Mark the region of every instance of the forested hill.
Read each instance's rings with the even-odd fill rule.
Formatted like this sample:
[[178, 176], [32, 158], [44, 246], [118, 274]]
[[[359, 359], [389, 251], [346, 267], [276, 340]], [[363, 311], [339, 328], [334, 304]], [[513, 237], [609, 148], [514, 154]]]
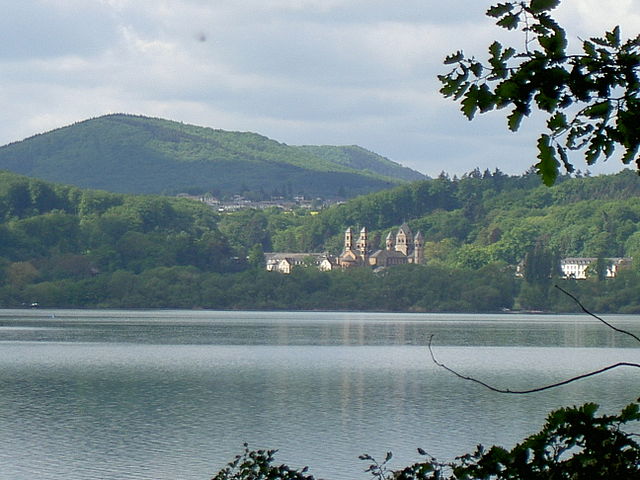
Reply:
[[421, 230], [426, 240], [426, 259], [441, 262], [450, 267], [477, 268], [498, 261], [513, 265], [521, 261], [536, 244], [540, 244], [562, 256], [615, 257], [640, 255], [640, 176], [627, 170], [615, 175], [575, 178], [562, 177], [552, 188], [542, 186], [538, 176], [532, 173], [521, 176], [508, 176], [498, 171], [491, 173], [477, 170], [458, 179], [445, 177], [414, 183], [356, 198], [345, 204], [326, 209], [319, 215], [307, 218], [304, 222], [278, 232], [273, 239], [274, 249], [280, 251], [340, 251], [344, 229], [350, 226], [367, 226], [373, 238], [384, 239], [389, 231], [406, 220], [414, 232]]
[[[231, 248], [226, 238], [218, 229], [219, 216], [211, 207], [190, 200], [168, 197], [119, 194], [50, 183], [0, 170], [0, 283], [13, 275], [28, 282], [31, 272], [37, 271], [38, 280], [81, 277], [120, 269], [135, 272], [159, 266], [189, 265], [212, 271], [232, 271], [238, 255]], [[15, 270], [4, 268], [13, 265]]]
[[331, 147], [301, 148], [286, 145], [254, 133], [231, 132], [195, 126], [161, 119], [121, 114], [114, 114], [88, 120], [0, 147], [0, 168], [44, 180], [121, 193], [147, 193], [164, 194], [191, 193], [236, 194], [250, 192], [268, 197], [273, 194], [300, 194], [329, 198], [339, 196], [350, 197], [387, 188], [409, 180], [424, 178], [421, 174], [363, 149], [355, 147]]
[[[576, 305], [552, 287], [557, 282], [582, 299], [593, 312], [640, 313], [640, 266], [636, 260], [612, 281], [594, 277], [581, 281], [559, 279], [548, 261], [546, 272], [534, 279], [526, 274], [529, 263], [543, 265], [551, 256], [640, 257], [640, 177], [630, 171], [602, 177], [563, 178], [552, 188], [543, 187], [535, 174], [513, 177], [497, 172], [473, 172], [461, 178], [440, 177], [358, 197], [314, 215], [307, 210], [248, 210], [222, 214], [201, 203], [181, 198], [119, 194], [55, 184], [7, 172], [0, 172], [0, 308], [37, 304], [43, 307], [173, 308], [437, 311], [498, 311], [505, 309], [576, 311]], [[264, 270], [264, 251], [340, 251], [346, 226], [368, 226], [371, 239], [382, 239], [403, 222], [424, 233], [426, 265], [404, 265], [377, 272], [365, 267], [325, 272], [312, 268], [297, 267], [290, 276]], [[514, 276], [514, 265], [525, 259], [525, 279]]]

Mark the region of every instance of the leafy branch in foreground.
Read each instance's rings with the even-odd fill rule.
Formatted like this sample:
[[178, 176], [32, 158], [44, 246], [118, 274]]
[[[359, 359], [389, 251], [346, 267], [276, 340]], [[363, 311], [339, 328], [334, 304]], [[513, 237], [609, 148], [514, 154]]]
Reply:
[[307, 467], [297, 470], [285, 465], [273, 465], [274, 457], [277, 450], [250, 450], [247, 443], [245, 443], [243, 453], [237, 456], [214, 476], [212, 480], [314, 480], [313, 476], [307, 474]]
[[[597, 405], [589, 403], [579, 407], [561, 408], [550, 413], [545, 424], [540, 432], [530, 436], [510, 450], [495, 445], [487, 450], [479, 445], [474, 453], [461, 456], [451, 463], [441, 464], [432, 459], [412, 465], [396, 472], [387, 478], [399, 480], [504, 480], [529, 479], [544, 480], [640, 479], [640, 446], [634, 439], [632, 434], [622, 430], [622, 426], [640, 420], [640, 409], [636, 402], [623, 409], [620, 414], [596, 416]], [[445, 471], [451, 472], [446, 476]]]
[[[619, 414], [597, 416], [597, 405], [590, 403], [577, 407], [561, 408], [550, 413], [541, 431], [528, 437], [510, 450], [497, 446], [486, 449], [480, 444], [474, 452], [458, 457], [453, 461], [444, 463], [438, 461], [420, 448], [418, 452], [425, 460], [397, 470], [393, 470], [387, 465], [393, 456], [388, 452], [383, 462], [379, 462], [369, 455], [362, 455], [359, 459], [371, 462], [365, 473], [370, 473], [375, 480], [511, 480], [522, 479], [545, 480], [640, 479], [640, 446], [635, 440], [633, 435], [623, 428], [640, 420], [640, 408], [637, 402], [626, 406]], [[285, 465], [272, 466], [274, 451], [250, 451], [245, 443], [245, 451], [215, 476], [212, 480], [315, 480], [313, 476], [306, 474], [306, 469], [296, 471]]]
[[511, 112], [507, 117], [508, 128], [514, 132], [518, 130], [523, 119], [535, 109], [547, 115], [547, 133], [541, 134], [537, 142], [539, 162], [535, 165], [545, 184], [552, 185], [557, 177], [561, 163], [569, 174], [575, 169], [568, 159], [568, 151], [585, 150], [586, 163], [590, 166], [603, 156], [605, 160], [611, 157], [617, 146], [623, 149], [622, 162], [628, 164], [634, 159], [640, 171], [640, 159], [637, 155], [640, 144], [640, 82], [638, 74], [640, 69], [640, 36], [623, 42], [618, 25], [603, 36], [582, 41], [581, 53], [569, 53], [566, 32], [548, 13], [560, 4], [560, 0], [529, 0], [500, 3], [488, 9], [487, 16], [497, 19], [495, 24], [508, 30], [521, 30], [525, 36], [524, 47], [519, 51], [495, 41], [489, 47], [489, 58], [485, 64], [459, 51], [446, 57], [444, 64], [455, 66], [448, 74], [437, 76], [443, 85], [440, 91], [444, 96], [460, 103], [462, 112], [471, 121], [477, 112], [483, 113], [511, 106]]

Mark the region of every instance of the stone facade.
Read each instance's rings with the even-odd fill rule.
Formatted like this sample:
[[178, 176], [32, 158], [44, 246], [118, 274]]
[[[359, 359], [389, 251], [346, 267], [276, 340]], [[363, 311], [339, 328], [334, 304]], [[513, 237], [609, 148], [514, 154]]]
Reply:
[[315, 266], [321, 270], [326, 271], [338, 268], [344, 269], [359, 266], [366, 266], [376, 268], [407, 264], [424, 264], [424, 237], [420, 231], [415, 236], [405, 222], [395, 234], [391, 231], [385, 239], [385, 249], [374, 249], [366, 227], [362, 228], [357, 239], [354, 234], [354, 230], [350, 227], [345, 231], [343, 252], [336, 258], [326, 253], [265, 253], [266, 270], [289, 274], [295, 266]]
[[354, 266], [386, 267], [411, 263], [421, 265], [424, 261], [424, 237], [420, 231], [414, 236], [407, 224], [403, 224], [396, 233], [390, 232], [385, 240], [385, 248], [373, 250], [366, 227], [361, 228], [358, 240], [354, 241], [354, 233], [351, 227], [346, 230], [343, 251], [337, 259], [337, 265], [342, 268], [348, 268]]

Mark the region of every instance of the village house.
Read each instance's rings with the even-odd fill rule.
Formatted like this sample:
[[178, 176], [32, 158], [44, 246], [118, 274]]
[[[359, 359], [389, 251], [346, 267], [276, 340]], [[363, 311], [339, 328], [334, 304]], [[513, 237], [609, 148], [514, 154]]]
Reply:
[[[586, 279], [589, 275], [589, 267], [595, 264], [599, 260], [594, 257], [568, 257], [570, 258], [565, 258], [560, 261], [560, 267], [563, 278]], [[605, 276], [607, 278], [614, 278], [620, 269], [627, 267], [631, 264], [632, 258], [615, 257], [613, 258], [604, 258], [607, 269]]]
[[289, 274], [295, 266], [315, 266], [323, 271], [331, 270], [334, 267], [335, 261], [333, 257], [325, 253], [265, 253], [266, 270], [271, 271], [275, 271], [280, 273]]
[[[560, 260], [559, 266], [562, 278], [569, 278], [582, 280], [587, 278], [593, 274], [592, 269], [599, 259], [595, 257], [567, 257]], [[615, 278], [621, 269], [629, 267], [632, 262], [632, 258], [626, 257], [612, 257], [603, 259], [607, 268], [605, 278]], [[524, 277], [525, 265], [523, 260], [516, 267], [515, 275], [520, 278]]]

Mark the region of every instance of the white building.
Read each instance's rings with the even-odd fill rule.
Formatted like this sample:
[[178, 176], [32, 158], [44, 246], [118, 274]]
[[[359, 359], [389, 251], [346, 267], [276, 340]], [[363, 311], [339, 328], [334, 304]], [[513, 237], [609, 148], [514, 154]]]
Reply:
[[[598, 259], [594, 257], [568, 257], [570, 258], [565, 258], [560, 261], [560, 267], [564, 278], [586, 279], [588, 276], [588, 269], [598, 261]], [[607, 267], [606, 278], [615, 278], [620, 268], [626, 267], [630, 265], [632, 260], [631, 258], [616, 257], [612, 258], [603, 258]]]
[[295, 266], [315, 265], [322, 271], [332, 270], [334, 263], [331, 257], [325, 253], [265, 253], [266, 269], [269, 271], [276, 271], [280, 273], [289, 274]]

